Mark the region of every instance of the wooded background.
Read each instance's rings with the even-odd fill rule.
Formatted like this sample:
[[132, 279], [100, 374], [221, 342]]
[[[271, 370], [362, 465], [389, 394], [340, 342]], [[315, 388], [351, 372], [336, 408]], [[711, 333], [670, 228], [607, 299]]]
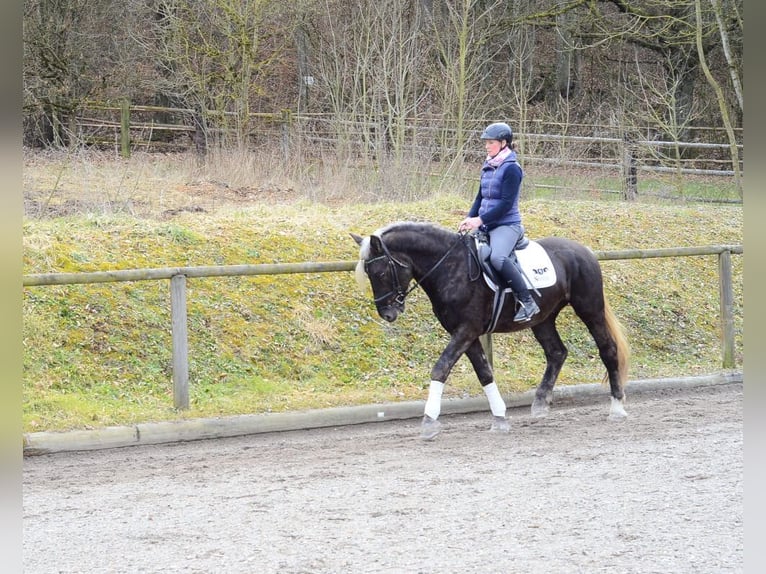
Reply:
[[[156, 116], [158, 123], [192, 122], [199, 151], [214, 145], [237, 150], [252, 148], [263, 125], [259, 113], [316, 117], [323, 130], [333, 134], [334, 146], [362, 154], [385, 154], [394, 161], [412, 153], [414, 139], [426, 160], [455, 161], [476, 148], [475, 133], [488, 121], [507, 120], [518, 134], [540, 132], [539, 125], [555, 125], [565, 136], [614, 136], [625, 141], [694, 142], [726, 144], [730, 169], [740, 181], [743, 107], [743, 0], [446, 0], [276, 0], [24, 0], [24, 139], [27, 146], [63, 146], [81, 143], [77, 123], [95, 102], [167, 107], [185, 110], [186, 118]], [[671, 155], [684, 158], [697, 153], [692, 146], [671, 147]]]

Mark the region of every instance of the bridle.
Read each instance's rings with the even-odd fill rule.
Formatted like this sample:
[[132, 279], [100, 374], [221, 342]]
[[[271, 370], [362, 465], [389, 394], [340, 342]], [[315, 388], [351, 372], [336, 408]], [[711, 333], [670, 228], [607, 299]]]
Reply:
[[400, 306], [404, 304], [406, 297], [414, 290], [432, 273], [444, 262], [447, 257], [465, 235], [461, 234], [458, 237], [441, 257], [424, 275], [405, 291], [401, 285], [396, 268], [397, 265], [403, 268], [410, 268], [408, 264], [403, 263], [392, 256], [388, 248], [380, 237], [380, 243], [383, 250], [383, 254], [365, 261], [364, 266], [365, 273], [369, 276], [368, 267], [373, 262], [383, 259], [387, 260], [388, 265], [388, 269], [392, 277], [392, 290], [372, 300], [376, 305], [390, 297], [391, 295], [395, 295], [393, 302]]
[[392, 277], [392, 290], [378, 297], [373, 300], [376, 305], [392, 295], [395, 295], [394, 302], [399, 305], [403, 305], [406, 297], [417, 285], [414, 286], [405, 292], [401, 286], [396, 268], [397, 265], [403, 268], [407, 268], [410, 266], [401, 262], [392, 256], [388, 248], [381, 238], [380, 243], [384, 254], [364, 261], [364, 271], [369, 277], [368, 266], [371, 264], [382, 259], [387, 260], [388, 265], [388, 269]]

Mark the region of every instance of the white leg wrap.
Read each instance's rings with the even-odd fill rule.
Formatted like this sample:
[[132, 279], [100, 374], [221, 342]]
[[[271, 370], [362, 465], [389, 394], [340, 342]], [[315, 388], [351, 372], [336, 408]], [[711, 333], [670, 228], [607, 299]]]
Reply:
[[444, 383], [439, 381], [431, 380], [428, 398], [425, 406], [424, 413], [436, 421], [440, 413], [442, 393], [443, 393]]
[[483, 387], [484, 391], [488, 399], [491, 411], [494, 416], [505, 416], [506, 412], [506, 405], [500, 394], [499, 390], [495, 382], [493, 382]]

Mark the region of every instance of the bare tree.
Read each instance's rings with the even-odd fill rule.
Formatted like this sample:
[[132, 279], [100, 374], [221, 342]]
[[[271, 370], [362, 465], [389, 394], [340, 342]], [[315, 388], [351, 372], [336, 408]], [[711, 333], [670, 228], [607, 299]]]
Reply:
[[[604, 96], [603, 100], [614, 106], [620, 102], [618, 75], [624, 71], [624, 58], [633, 63], [634, 48], [642, 52], [642, 61], [652, 68], [656, 62], [664, 66], [665, 81], [675, 92], [669, 100], [676, 108], [666, 111], [668, 121], [676, 118], [676, 124], [689, 126], [695, 110], [704, 110], [706, 106], [695, 106], [695, 99], [705, 100], [708, 96], [697, 93], [700, 66], [695, 40], [694, 0], [640, 0], [629, 2], [622, 0], [546, 0], [535, 4], [521, 14], [514, 10], [512, 19], [554, 34], [547, 45], [538, 41], [533, 57], [535, 73], [543, 79], [542, 89], [534, 99], [547, 102], [553, 113], [577, 114], [581, 122], [592, 110], [592, 94], [583, 89], [585, 79], [582, 62], [586, 59], [599, 58], [599, 66], [590, 71], [590, 80]], [[710, 34], [711, 19], [707, 14], [704, 19], [703, 48], [705, 52], [715, 50], [718, 44]], [[612, 79], [604, 81], [598, 82], [599, 77]], [[726, 0], [735, 3], [741, 0]]]
[[84, 0], [26, 0], [24, 4], [23, 30], [24, 42], [23, 81], [23, 96], [26, 142], [33, 145], [40, 144], [67, 145], [78, 141], [73, 122], [76, 113], [90, 98], [116, 96], [130, 83], [124, 80], [131, 67], [120, 67], [120, 57], [125, 61], [136, 55], [125, 51], [119, 52], [125, 38], [118, 16], [120, 12], [117, 4], [109, 1], [91, 2]]
[[434, 79], [434, 90], [437, 101], [437, 107], [441, 109], [448, 129], [442, 133], [442, 147], [453, 150], [456, 157], [461, 157], [464, 151], [467, 129], [477, 127], [468, 123], [468, 118], [483, 117], [499, 107], [493, 100], [500, 92], [498, 86], [507, 84], [504, 78], [492, 75], [494, 61], [508, 48], [507, 41], [501, 40], [504, 30], [503, 19], [497, 17], [505, 3], [500, 0], [487, 2], [480, 0], [459, 0], [443, 4], [441, 13], [435, 16], [430, 32], [433, 38], [436, 51], [436, 75]]
[[[742, 67], [742, 58], [735, 55], [730, 38], [732, 34], [730, 30], [736, 31], [736, 37], [740, 42], [743, 37], [743, 24], [741, 10], [736, 0], [710, 0], [712, 6], [721, 40], [721, 45], [727, 66], [738, 108], [739, 114], [743, 113], [744, 109], [742, 83], [740, 79]], [[728, 17], [724, 17], [724, 8], [725, 6]]]
[[[639, 0], [631, 3], [621, 0], [600, 0], [601, 9], [593, 20], [593, 24], [586, 37], [591, 45], [607, 42], [612, 45], [632, 45], [653, 54], [664, 67], [664, 72], [667, 77], [666, 83], [674, 92], [668, 101], [673, 103], [674, 109], [667, 109], [667, 122], [687, 127], [695, 109], [704, 109], [705, 106], [695, 106], [695, 99], [703, 97], [697, 93], [700, 66], [700, 52], [697, 45], [697, 31], [701, 31], [702, 53], [706, 54], [718, 47], [720, 38], [715, 38], [712, 33], [713, 15], [707, 11], [700, 20], [696, 20], [695, 0]], [[678, 137], [686, 138], [688, 134], [684, 128]]]
[[[569, 100], [577, 96], [581, 87], [580, 79], [582, 52], [579, 48], [577, 31], [578, 25], [575, 12], [570, 9], [560, 11], [556, 18], [556, 78], [554, 95]], [[567, 5], [568, 0], [556, 0], [562, 7]]]
[[358, 119], [365, 126], [361, 137], [380, 158], [390, 152], [397, 161], [401, 160], [407, 138], [406, 125], [416, 119], [423, 92], [424, 81], [421, 75], [428, 51], [426, 38], [421, 20], [422, 11], [418, 2], [410, 0], [376, 0], [355, 3], [350, 11], [344, 12], [339, 4], [327, 3], [312, 32], [316, 43], [318, 85], [315, 89], [321, 93], [337, 117]]
[[[673, 62], [667, 62], [652, 67], [640, 64], [640, 50], [634, 47], [636, 63], [633, 73], [625, 79], [627, 91], [633, 94], [638, 105], [632, 106], [623, 116], [630, 126], [653, 126], [653, 132], [655, 136], [660, 134], [672, 144], [670, 148], [665, 146], [651, 149], [657, 159], [664, 164], [670, 162], [675, 168], [675, 183], [678, 189], [682, 189], [682, 167], [683, 153], [679, 143], [684, 141], [684, 135], [697, 116], [694, 110], [685, 108], [682, 115], [678, 112], [681, 108], [675, 100], [679, 93], [678, 84], [682, 82], [681, 73], [666, 73], [673, 68]], [[666, 153], [665, 149], [671, 149], [671, 154]]]
[[[511, 8], [511, 23], [508, 32], [508, 58], [507, 75], [511, 82], [507, 91], [515, 113], [510, 114], [509, 121], [517, 134], [523, 134], [528, 131], [529, 103], [535, 99], [535, 94], [542, 90], [542, 82], [536, 79], [534, 66], [535, 47], [538, 27], [522, 23], [524, 19], [532, 10], [533, 0], [524, 1], [514, 2]], [[517, 136], [517, 140], [521, 149], [521, 162], [524, 162], [529, 142], [526, 138]]]
[[739, 155], [737, 143], [732, 124], [729, 116], [727, 103], [722, 89], [720, 85], [713, 75], [707, 63], [702, 40], [703, 30], [702, 21], [701, 0], [695, 0], [696, 21], [697, 21], [696, 43], [702, 69], [708, 82], [714, 90], [729, 141], [732, 164], [735, 176], [735, 181], [741, 197], [743, 192], [741, 178], [739, 163]]
[[463, 158], [469, 137], [487, 120], [507, 119], [523, 134], [532, 121], [551, 121], [584, 131], [594, 118], [619, 125], [626, 133], [645, 122], [666, 139], [684, 140], [693, 120], [720, 126], [727, 121], [719, 103], [725, 101], [732, 130], [742, 122], [742, 0], [514, 0], [376, 0], [146, 0], [24, 0], [24, 84], [25, 134], [45, 132], [45, 141], [63, 144], [71, 133], [69, 125], [82, 101], [129, 97], [138, 103], [156, 103], [193, 110], [202, 135], [221, 134], [232, 146], [249, 147], [255, 137], [252, 112], [291, 110], [311, 117], [313, 134], [321, 136], [318, 125], [332, 115], [331, 135], [346, 137], [347, 149], [359, 154], [361, 140], [376, 158], [404, 159], [411, 144], [440, 157]]
[[264, 49], [265, 39], [274, 40], [274, 22], [270, 18], [269, 2], [262, 0], [160, 0], [156, 9], [156, 23], [150, 36], [138, 36], [150, 52], [155, 55], [155, 64], [160, 71], [159, 91], [204, 115], [207, 124], [217, 127], [222, 138], [233, 133], [233, 143], [241, 149], [245, 149], [250, 131], [251, 102], [261, 89], [260, 81], [273, 61], [282, 53], [284, 40], [269, 43], [268, 48]]

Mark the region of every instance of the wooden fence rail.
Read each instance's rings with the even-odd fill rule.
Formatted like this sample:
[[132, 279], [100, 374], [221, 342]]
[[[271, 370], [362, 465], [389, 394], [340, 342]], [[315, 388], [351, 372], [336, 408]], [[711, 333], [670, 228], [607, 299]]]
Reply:
[[[637, 172], [662, 172], [730, 177], [734, 175], [730, 145], [720, 136], [718, 141], [666, 141], [658, 139], [615, 137], [616, 128], [606, 126], [547, 126], [550, 130], [582, 131], [579, 135], [574, 133], [558, 134], [545, 132], [546, 126], [535, 125], [518, 136], [527, 143], [524, 156], [526, 162], [596, 168], [625, 171], [628, 200], [636, 193]], [[198, 151], [207, 149], [206, 137], [213, 133], [222, 134], [232, 129], [208, 127], [209, 133], [203, 133], [201, 118], [235, 117], [233, 112], [135, 105], [124, 99], [118, 104], [88, 102], [72, 121], [82, 141], [104, 145], [118, 145], [121, 155], [128, 158], [133, 147], [189, 149], [194, 146]], [[386, 131], [383, 126], [367, 121], [348, 121], [324, 114], [297, 114], [288, 109], [277, 113], [249, 113], [247, 119], [253, 123], [246, 137], [279, 139], [285, 155], [291, 154], [290, 147], [300, 141], [309, 146], [335, 148], [339, 142], [338, 126], [347, 138], [353, 135], [374, 148], [385, 144], [380, 134]], [[407, 129], [413, 131], [412, 140], [404, 144], [411, 154], [420, 151], [414, 133], [433, 132], [433, 141], [437, 141], [438, 133], [451, 131], [450, 127], [431, 120], [428, 126], [421, 120], [413, 120]], [[579, 146], [599, 148], [604, 156], [594, 158], [575, 148]], [[744, 170], [743, 143], [737, 143], [738, 170]], [[177, 119], [176, 123], [165, 121], [147, 121], [146, 116], [158, 115]], [[155, 138], [150, 134], [173, 134], [170, 142]], [[685, 157], [674, 158], [673, 149], [682, 150]], [[109, 115], [100, 121], [93, 117], [94, 112]], [[185, 132], [187, 137], [177, 140], [174, 136]], [[111, 137], [96, 134], [105, 131], [113, 133]], [[443, 149], [443, 153], [457, 153], [458, 150]], [[666, 158], [662, 148], [672, 148]], [[430, 142], [424, 152], [433, 153]], [[688, 128], [711, 132], [711, 128]], [[143, 119], [136, 119], [132, 114], [140, 114]], [[374, 156], [380, 149], [372, 149]]]
[[[181, 267], [120, 270], [96, 272], [33, 274], [23, 276], [23, 286], [27, 287], [153, 280], [170, 280], [172, 339], [174, 406], [178, 409], [189, 409], [189, 386], [186, 287], [186, 278], [199, 278], [353, 271], [357, 261], [323, 262]], [[722, 367], [734, 368], [734, 302], [731, 255], [743, 253], [743, 245], [715, 245], [711, 246], [621, 250], [615, 251], [593, 251], [599, 260], [618, 260], [717, 255], [719, 275], [719, 313], [721, 328]], [[491, 336], [487, 335], [483, 341], [491, 361]]]

